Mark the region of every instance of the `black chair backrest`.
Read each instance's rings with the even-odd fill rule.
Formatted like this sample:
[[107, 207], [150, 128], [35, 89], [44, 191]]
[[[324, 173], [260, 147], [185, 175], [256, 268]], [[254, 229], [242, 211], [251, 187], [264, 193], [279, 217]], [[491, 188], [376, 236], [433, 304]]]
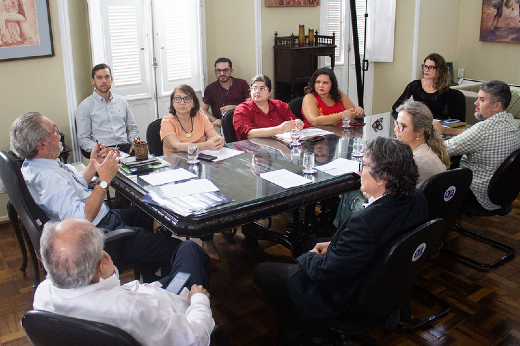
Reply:
[[163, 156], [163, 144], [160, 138], [160, 128], [162, 119], [156, 119], [149, 124], [146, 131], [146, 141], [147, 139], [149, 153], [158, 156]]
[[21, 322], [24, 331], [32, 345], [37, 346], [71, 345], [80, 346], [100, 345], [129, 346], [139, 346], [140, 344], [129, 334], [125, 331], [116, 327], [106, 324], [97, 322], [74, 318], [45, 311], [35, 310], [29, 310], [23, 316]]
[[492, 203], [502, 206], [510, 204], [514, 201], [520, 192], [520, 181], [519, 177], [520, 167], [520, 149], [518, 149], [511, 154], [506, 159], [495, 172], [488, 186], [488, 195]]
[[445, 231], [441, 237], [441, 241], [446, 240], [455, 223], [456, 215], [469, 189], [472, 179], [472, 171], [467, 168], [456, 168], [433, 176], [424, 181], [419, 188], [419, 192], [421, 192], [425, 195], [428, 205], [430, 219], [441, 218], [445, 221]]
[[430, 221], [411, 231], [402, 235], [390, 244], [381, 252], [357, 290], [358, 306], [362, 314], [375, 319], [386, 318], [399, 310], [409, 298], [415, 283], [421, 265], [429, 256], [439, 238], [444, 226], [442, 218]]
[[233, 125], [233, 121], [234, 109], [230, 110], [229, 110], [222, 115], [221, 124], [221, 131], [226, 143], [237, 142], [236, 133]]
[[298, 118], [302, 120], [304, 120], [301, 111], [302, 107], [302, 103], [304, 98], [302, 95], [301, 97], [297, 97], [289, 101], [288, 104], [292, 113]]
[[40, 238], [43, 226], [49, 219], [43, 210], [36, 204], [29, 191], [25, 182], [18, 163], [14, 157], [3, 151], [0, 151], [0, 176], [10, 200], [17, 212], [21, 220], [24, 227], [29, 235], [37, 256], [40, 258]]

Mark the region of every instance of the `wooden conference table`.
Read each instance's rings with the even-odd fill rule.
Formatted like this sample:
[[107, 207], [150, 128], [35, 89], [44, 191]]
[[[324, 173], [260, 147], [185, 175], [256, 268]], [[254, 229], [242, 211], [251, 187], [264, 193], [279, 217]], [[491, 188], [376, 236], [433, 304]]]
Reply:
[[[282, 169], [302, 175], [302, 162], [303, 152], [311, 151], [315, 153], [317, 166], [331, 161], [337, 158], [350, 158], [353, 138], [362, 136], [362, 127], [356, 127], [347, 131], [330, 126], [321, 127], [336, 134], [326, 135], [324, 139], [313, 143], [304, 143], [299, 148], [302, 153], [299, 157], [284, 144], [272, 138], [254, 139], [225, 144], [227, 148], [239, 150], [242, 154], [218, 162], [208, 162], [202, 161], [197, 165], [188, 165], [186, 152], [161, 157], [171, 166], [153, 170], [155, 172], [178, 168], [183, 168], [194, 173], [200, 178], [208, 179], [219, 188], [220, 192], [234, 201], [201, 212], [186, 216], [179, 215], [172, 211], [141, 200], [143, 196], [156, 187], [150, 185], [137, 175], [127, 175], [118, 171], [111, 184], [115, 189], [166, 227], [177, 236], [197, 237], [248, 224], [258, 220], [309, 205], [313, 216], [315, 203], [351, 190], [359, 189], [359, 174], [351, 173], [338, 176], [333, 176], [318, 170], [317, 174], [305, 176], [313, 181], [301, 186], [285, 189], [261, 178], [260, 173]], [[294, 242], [302, 239], [302, 234], [294, 234], [301, 232], [312, 232], [310, 223], [303, 222], [304, 228], [285, 235], [265, 230], [254, 233], [255, 238], [275, 241], [298, 253]]]

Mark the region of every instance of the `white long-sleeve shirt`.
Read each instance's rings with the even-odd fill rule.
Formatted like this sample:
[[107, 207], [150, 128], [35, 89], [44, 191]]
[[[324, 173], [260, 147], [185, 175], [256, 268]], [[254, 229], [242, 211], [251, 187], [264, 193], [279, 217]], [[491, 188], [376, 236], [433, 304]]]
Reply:
[[201, 293], [194, 294], [191, 298], [191, 305], [188, 300], [188, 291], [185, 287], [179, 296], [164, 290], [159, 282], [148, 284], [141, 284], [136, 280], [120, 286], [118, 272], [107, 279], [83, 287], [72, 289], [61, 289], [54, 286], [48, 278], [40, 283], [35, 293], [33, 305], [35, 309], [48, 311], [72, 317], [95, 321], [112, 325], [124, 330], [134, 337], [141, 345], [209, 345], [211, 333], [214, 325], [208, 297]]

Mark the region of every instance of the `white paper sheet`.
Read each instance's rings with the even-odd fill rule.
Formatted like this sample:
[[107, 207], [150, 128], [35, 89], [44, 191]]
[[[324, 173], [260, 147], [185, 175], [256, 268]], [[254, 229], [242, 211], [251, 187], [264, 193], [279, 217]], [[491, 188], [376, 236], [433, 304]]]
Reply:
[[261, 178], [266, 180], [283, 188], [289, 188], [306, 184], [312, 182], [312, 181], [299, 175], [289, 171], [285, 169], [282, 169], [259, 174]]
[[170, 170], [139, 176], [144, 180], [151, 185], [156, 186], [174, 182], [189, 179], [196, 177], [196, 175], [182, 168]]
[[353, 172], [358, 172], [359, 168], [359, 161], [350, 160], [342, 158], [337, 159], [324, 165], [314, 167], [317, 169], [331, 175], [336, 176]]
[[244, 153], [241, 151], [224, 147], [219, 150], [204, 150], [200, 152], [206, 154], [210, 155], [218, 157], [213, 162], [219, 161], [238, 155]]
[[[301, 132], [301, 137], [300, 139], [302, 140], [306, 138], [314, 136], [321, 135], [333, 134], [333, 132], [328, 131], [318, 128], [312, 127], [310, 128], [302, 129]], [[290, 131], [275, 135], [275, 138], [279, 138], [285, 140], [292, 140], [290, 135]]]
[[198, 179], [196, 180], [191, 180], [187, 182], [175, 184], [171, 184], [165, 185], [160, 187], [161, 192], [166, 196], [171, 198], [176, 197], [191, 195], [202, 193], [216, 191], [220, 190], [210, 181], [206, 179]]

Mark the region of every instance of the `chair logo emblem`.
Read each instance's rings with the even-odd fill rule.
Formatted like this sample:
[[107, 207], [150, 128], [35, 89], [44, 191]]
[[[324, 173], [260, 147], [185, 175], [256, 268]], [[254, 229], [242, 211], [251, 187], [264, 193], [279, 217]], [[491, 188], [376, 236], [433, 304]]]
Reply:
[[423, 254], [426, 248], [426, 244], [424, 243], [423, 243], [419, 245], [415, 251], [412, 257], [412, 262], [414, 262], [418, 260]]
[[446, 191], [444, 194], [444, 201], [447, 202], [453, 198], [455, 194], [456, 190], [456, 187], [454, 186], [450, 186]]

